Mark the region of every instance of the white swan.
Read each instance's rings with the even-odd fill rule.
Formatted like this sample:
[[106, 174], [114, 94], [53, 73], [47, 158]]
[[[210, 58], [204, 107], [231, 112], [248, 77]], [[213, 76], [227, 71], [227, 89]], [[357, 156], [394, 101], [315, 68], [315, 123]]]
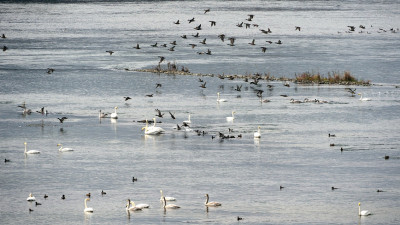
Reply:
[[189, 119], [182, 122], [185, 124], [191, 124], [191, 117], [189, 112], [188, 118]]
[[173, 197], [166, 197], [163, 195], [163, 191], [161, 190], [160, 189], [161, 196], [160, 201], [164, 201], [164, 199], [167, 201], [175, 201], [177, 200]]
[[24, 153], [27, 154], [40, 154], [40, 151], [36, 150], [31, 150], [27, 151], [27, 143], [25, 142], [24, 141], [25, 149]]
[[101, 111], [100, 109], [99, 112], [99, 118], [104, 118], [108, 115], [102, 112]]
[[173, 204], [168, 204], [167, 206], [165, 196], [163, 199], [163, 208], [166, 209], [176, 209], [180, 208], [180, 206]]
[[137, 207], [134, 202], [133, 202], [129, 199], [127, 200], [128, 202], [126, 206], [126, 210], [129, 211], [140, 211], [143, 209], [138, 207]]
[[232, 111], [232, 117], [226, 117], [226, 120], [228, 121], [232, 121], [236, 118], [234, 118], [235, 111]]
[[146, 118], [146, 126], [141, 129], [144, 130], [145, 130], [145, 134], [148, 135], [154, 135], [161, 134], [165, 132], [165, 130], [160, 127], [156, 127], [155, 125], [156, 123], [156, 119], [154, 118], [153, 117], [154, 125], [151, 127], [148, 126], [148, 122]]
[[118, 116], [117, 111], [118, 107], [113, 108], [116, 110], [112, 113], [111, 113], [110, 117], [112, 118], [110, 119], [118, 119]]
[[358, 100], [363, 101], [371, 101], [371, 98], [363, 98], [361, 93], [357, 94], [360, 95], [360, 99]]
[[31, 194], [33, 193], [30, 193], [28, 199], [27, 197], [27, 201], [36, 201], [36, 198]]
[[206, 199], [205, 204], [205, 206], [213, 206], [211, 207], [221, 206], [222, 204], [218, 202], [213, 201], [215, 202], [209, 202], [209, 195], [207, 194], [205, 194]]
[[75, 151], [71, 148], [63, 148], [62, 144], [57, 144], [57, 146], [61, 146], [59, 149], [60, 152], [62, 152]]
[[220, 94], [218, 91], [217, 96], [217, 102], [227, 102], [227, 100], [225, 99], [220, 99]]
[[361, 204], [360, 202], [358, 203], [359, 209], [359, 216], [366, 216], [371, 215], [371, 212], [367, 210], [365, 210], [361, 211], [361, 206], [360, 208]]
[[258, 126], [258, 131], [254, 133], [254, 138], [261, 138], [260, 126]]
[[84, 201], [84, 205], [85, 207], [84, 212], [93, 213], [94, 209], [93, 211], [93, 208], [89, 207], [87, 207], [87, 201], [90, 201], [90, 198], [86, 198]]

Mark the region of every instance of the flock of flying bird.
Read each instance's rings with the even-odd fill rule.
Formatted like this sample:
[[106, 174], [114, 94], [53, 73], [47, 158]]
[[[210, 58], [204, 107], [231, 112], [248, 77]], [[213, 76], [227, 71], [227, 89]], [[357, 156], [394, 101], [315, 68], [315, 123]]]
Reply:
[[[192, 37], [191, 42], [184, 45], [192, 47], [192, 49], [200, 47], [208, 46], [207, 38], [202, 38], [200, 32], [204, 29], [205, 25], [199, 24], [198, 25], [194, 25], [193, 29], [197, 33], [191, 34], [184, 34], [180, 36], [181, 39], [188, 40]], [[245, 21], [247, 22], [240, 22], [236, 24], [236, 28], [237, 27], [245, 29], [250, 29], [257, 28], [260, 26], [253, 22], [255, 15], [249, 14]], [[159, 48], [167, 48], [170, 52], [174, 52], [178, 42], [174, 40], [167, 43], [160, 44], [157, 42], [146, 47]], [[235, 46], [236, 37], [228, 37], [227, 34], [220, 33], [216, 38], [220, 39], [222, 43], [226, 41], [224, 40], [229, 40], [228, 46]], [[275, 41], [267, 40], [262, 43], [260, 48], [262, 52], [266, 53], [267, 47], [263, 44], [275, 44], [280, 45], [284, 43], [280, 40]], [[212, 51], [208, 48], [204, 51], [197, 51], [196, 53], [200, 55], [212, 55]], [[272, 34], [271, 28], [266, 28], [264, 29], [259, 29], [261, 34]], [[218, 22], [210, 19], [210, 28], [216, 27]], [[172, 22], [177, 26], [181, 26], [184, 22], [178, 19], [179, 20]], [[187, 23], [193, 24], [197, 21], [195, 17], [187, 20]], [[248, 44], [253, 46], [256, 45], [256, 40], [254, 37]], [[138, 50], [142, 49], [141, 44], [137, 43], [133, 48]], [[159, 65], [165, 60], [165, 56], [159, 56]], [[294, 30], [301, 31], [301, 27], [295, 26]], [[210, 13], [211, 9], [204, 10], [204, 14]], [[109, 50], [105, 51], [111, 55], [115, 52], [110, 50]]]

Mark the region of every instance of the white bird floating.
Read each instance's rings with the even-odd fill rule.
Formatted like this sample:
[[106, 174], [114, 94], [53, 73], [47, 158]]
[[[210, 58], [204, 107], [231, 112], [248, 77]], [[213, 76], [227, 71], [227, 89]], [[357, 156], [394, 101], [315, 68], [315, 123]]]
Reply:
[[207, 194], [205, 194], [206, 199], [205, 204], [205, 206], [210, 206], [212, 207], [221, 206], [222, 204], [218, 202], [212, 201], [214, 202], [209, 202], [209, 195]]
[[361, 93], [357, 94], [360, 95], [360, 99], [358, 100], [363, 101], [371, 101], [371, 98], [364, 98], [366, 97], [363, 98]]
[[254, 138], [257, 139], [261, 138], [260, 126], [258, 126], [258, 131], [254, 133]]
[[164, 201], [164, 199], [167, 201], [176, 201], [176, 198], [172, 197], [167, 197], [169, 196], [165, 197], [163, 194], [163, 192], [164, 191], [160, 190], [161, 196], [160, 201]]
[[371, 212], [367, 210], [365, 210], [361, 211], [361, 204], [359, 201], [358, 205], [359, 209], [359, 216], [366, 216], [371, 215]]
[[153, 118], [154, 123], [152, 127], [150, 127], [148, 126], [148, 122], [146, 118], [146, 126], [141, 129], [144, 130], [146, 135], [156, 135], [161, 134], [165, 132], [165, 130], [160, 127], [156, 127], [155, 124], [156, 126], [156, 120], [157, 119]]
[[60, 152], [64, 152], [75, 151], [71, 148], [63, 148], [62, 144], [57, 144], [57, 146], [61, 146], [59, 149]]
[[180, 208], [180, 206], [173, 204], [168, 204], [167, 206], [166, 201], [167, 201], [164, 196], [163, 201], [163, 208], [166, 209], [176, 209]]
[[36, 198], [31, 194], [33, 193], [30, 193], [28, 199], [27, 197], [27, 201], [36, 201]]
[[227, 102], [227, 99], [222, 99], [220, 98], [220, 94], [218, 91], [217, 96], [217, 102]]
[[141, 208], [135, 205], [134, 201], [133, 203], [130, 199], [127, 200], [128, 202], [126, 206], [126, 210], [129, 211], [140, 211], [144, 208]]
[[27, 151], [27, 143], [25, 142], [24, 141], [25, 149], [24, 153], [27, 154], [40, 154], [40, 151], [36, 150], [31, 150]]
[[112, 119], [118, 119], [118, 116], [117, 111], [118, 107], [113, 108], [115, 109], [113, 113], [112, 112], [110, 116], [111, 118]]
[[237, 112], [234, 111], [232, 111], [232, 117], [226, 117], [226, 120], [229, 122], [235, 121], [233, 120], [235, 119], [234, 114]]
[[90, 198], [86, 198], [84, 201], [84, 205], [85, 207], [84, 212], [93, 213], [94, 209], [93, 211], [93, 208], [89, 207], [87, 207], [87, 201], [90, 201]]

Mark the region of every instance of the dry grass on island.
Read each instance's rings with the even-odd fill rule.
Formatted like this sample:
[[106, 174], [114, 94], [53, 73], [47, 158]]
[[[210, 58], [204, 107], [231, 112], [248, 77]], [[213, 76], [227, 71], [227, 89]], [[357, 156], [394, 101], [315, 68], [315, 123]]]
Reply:
[[[190, 72], [188, 68], [183, 66], [178, 66], [175, 62], [173, 63], [168, 62], [166, 68], [164, 68], [159, 64], [155, 67], [151, 69], [136, 69], [133, 71], [140, 72], [149, 72], [149, 73], [181, 75], [204, 76], [208, 76], [212, 77], [216, 76], [221, 79], [225, 79], [226, 78], [231, 80], [236, 79], [261, 79], [271, 81], [288, 81], [293, 82], [299, 84], [327, 84], [331, 85], [335, 84], [342, 85], [358, 85], [369, 86], [371, 81], [365, 81], [356, 79], [350, 72], [346, 71], [342, 73], [334, 71], [332, 72], [328, 72], [328, 76], [324, 76], [319, 73], [309, 72], [304, 72], [299, 75], [295, 74], [295, 78], [279, 77], [272, 76], [268, 73], [260, 74], [260, 73], [240, 75], [238, 74], [231, 75], [219, 74], [210, 74], [194, 73]], [[130, 69], [124, 69], [128, 71]]]
[[301, 84], [330, 84], [351, 85], [370, 85], [370, 81], [365, 81], [356, 79], [349, 71], [344, 71], [343, 75], [339, 72], [335, 72], [335, 71], [331, 73], [330, 74], [329, 72], [327, 77], [322, 76], [320, 73], [315, 73], [305, 72], [299, 75], [295, 75], [294, 83], [295, 82]]

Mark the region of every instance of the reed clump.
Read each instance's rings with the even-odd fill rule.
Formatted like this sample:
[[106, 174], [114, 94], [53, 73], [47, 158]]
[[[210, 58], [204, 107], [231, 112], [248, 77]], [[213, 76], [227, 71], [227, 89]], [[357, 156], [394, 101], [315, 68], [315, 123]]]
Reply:
[[301, 84], [331, 84], [352, 85], [370, 85], [370, 81], [365, 81], [356, 79], [349, 71], [345, 71], [342, 73], [335, 71], [331, 72], [328, 72], [328, 76], [324, 76], [319, 73], [311, 72], [304, 72], [298, 75], [296, 73], [295, 77], [294, 82]]

